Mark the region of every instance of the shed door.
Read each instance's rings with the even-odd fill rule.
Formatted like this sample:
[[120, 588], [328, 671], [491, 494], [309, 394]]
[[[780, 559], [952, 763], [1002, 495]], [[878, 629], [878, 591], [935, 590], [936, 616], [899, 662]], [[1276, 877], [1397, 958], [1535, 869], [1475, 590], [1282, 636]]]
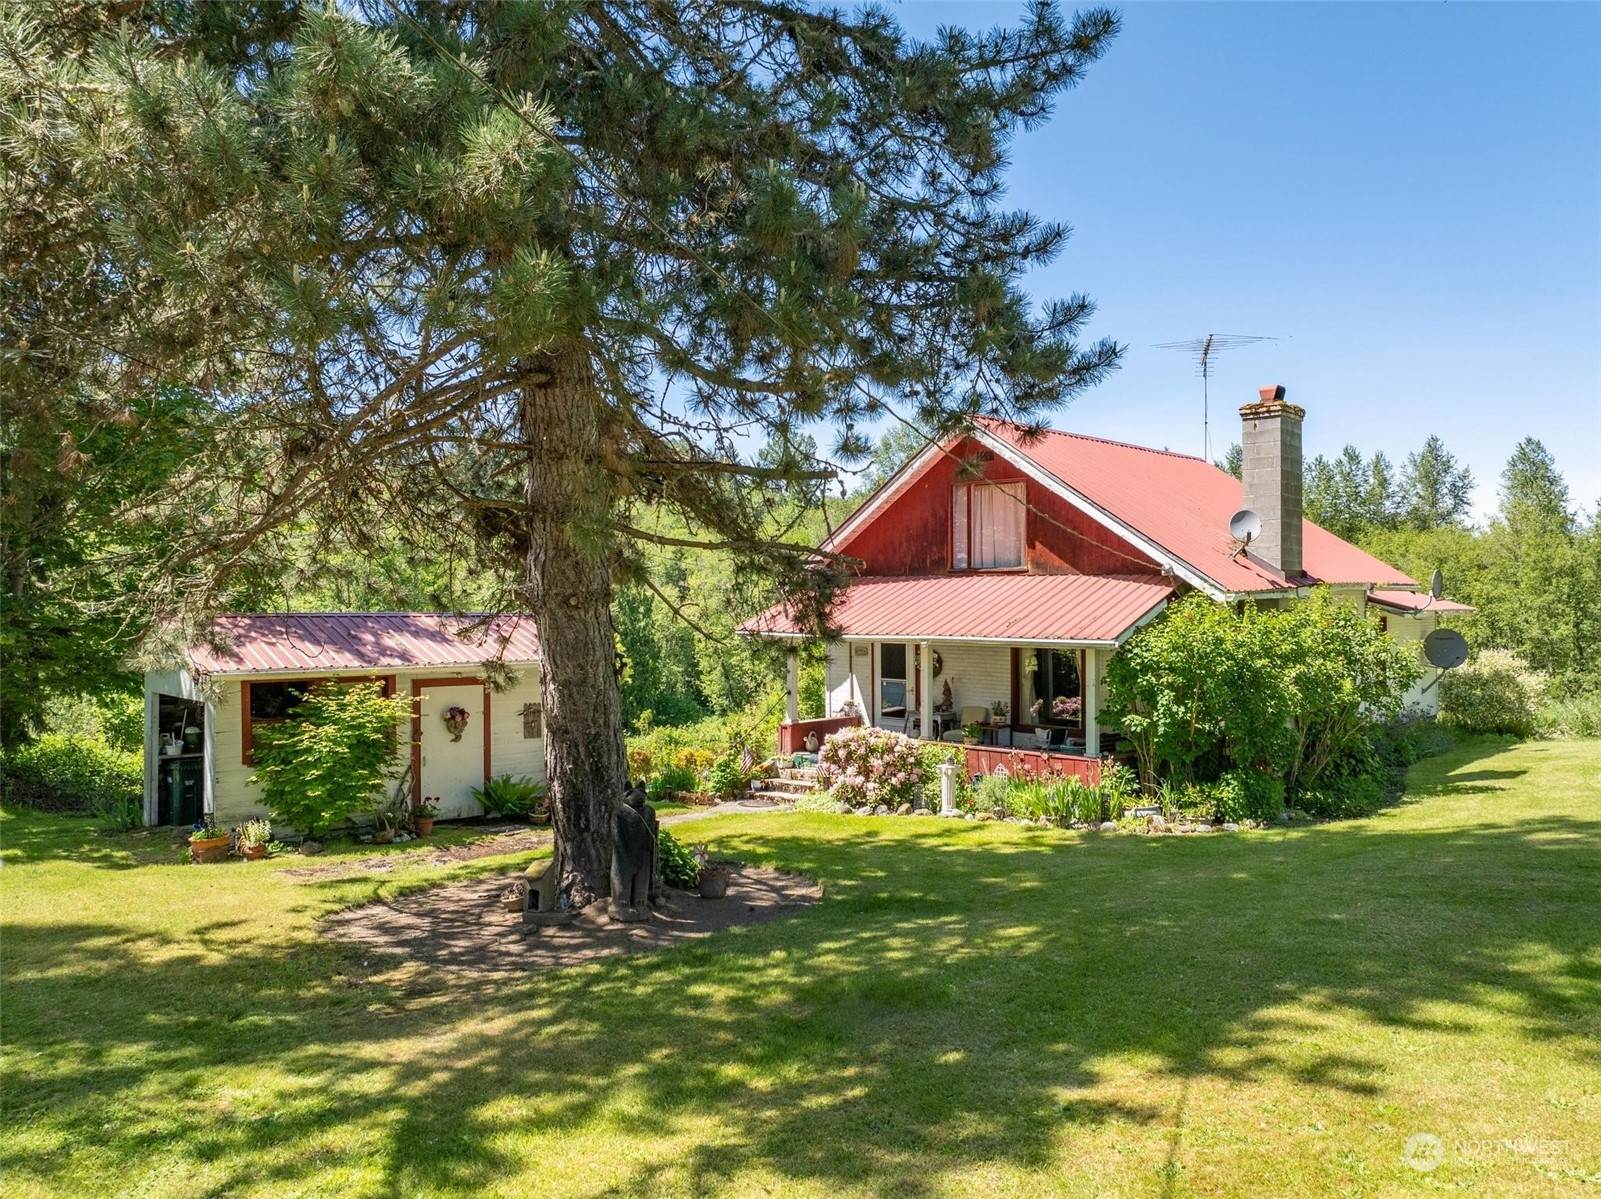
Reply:
[[[420, 795], [440, 797], [439, 817], [447, 819], [481, 815], [483, 810], [470, 795], [470, 790], [483, 785], [488, 767], [487, 713], [483, 686], [476, 684], [435, 685], [424, 682], [419, 691], [420, 725]], [[454, 706], [468, 711], [468, 723], [457, 741], [446, 724], [445, 713]]]

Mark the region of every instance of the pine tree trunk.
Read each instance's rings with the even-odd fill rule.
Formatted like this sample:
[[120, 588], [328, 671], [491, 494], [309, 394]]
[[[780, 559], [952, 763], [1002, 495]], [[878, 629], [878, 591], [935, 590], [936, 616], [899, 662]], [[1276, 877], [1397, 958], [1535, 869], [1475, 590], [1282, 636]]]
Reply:
[[529, 445], [525, 521], [527, 539], [525, 600], [538, 628], [543, 674], [545, 758], [563, 890], [575, 908], [608, 896], [612, 846], [612, 814], [626, 787], [626, 764], [611, 603], [609, 524], [613, 484], [603, 469], [598, 397], [588, 356], [580, 347], [566, 347], [524, 360], [523, 437]]

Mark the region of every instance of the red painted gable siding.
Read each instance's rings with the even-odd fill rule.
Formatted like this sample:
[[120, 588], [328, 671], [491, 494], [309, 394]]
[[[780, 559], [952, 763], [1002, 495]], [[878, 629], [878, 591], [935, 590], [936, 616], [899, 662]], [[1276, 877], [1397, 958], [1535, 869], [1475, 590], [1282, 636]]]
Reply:
[[[961, 460], [972, 460], [983, 451], [975, 443], [965, 442], [954, 451], [958, 458], [944, 457], [837, 550], [864, 562], [857, 572], [872, 576], [940, 575], [950, 571], [950, 528], [952, 493]], [[1160, 574], [1158, 566], [1140, 551], [1032, 480], [1027, 481], [1027, 568], [1029, 573]], [[991, 483], [1025, 479], [1020, 471], [1002, 460], [984, 462], [980, 476]], [[964, 471], [964, 481], [975, 477]]]

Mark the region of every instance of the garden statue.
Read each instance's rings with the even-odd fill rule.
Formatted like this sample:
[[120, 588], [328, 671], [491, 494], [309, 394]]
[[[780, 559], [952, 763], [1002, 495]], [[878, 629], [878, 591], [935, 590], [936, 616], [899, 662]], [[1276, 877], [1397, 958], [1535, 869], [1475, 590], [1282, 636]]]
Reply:
[[810, 753], [816, 753], [819, 745], [819, 740], [816, 731], [814, 730], [808, 732], [804, 740], [805, 750]]
[[611, 872], [611, 894], [607, 914], [616, 922], [636, 922], [650, 920], [656, 870], [657, 844], [657, 825], [654, 810], [648, 803], [642, 788], [635, 787], [628, 791], [613, 812], [613, 858]]
[[950, 679], [943, 680], [941, 698], [935, 710], [939, 712], [950, 712], [954, 710], [954, 704], [950, 681]]

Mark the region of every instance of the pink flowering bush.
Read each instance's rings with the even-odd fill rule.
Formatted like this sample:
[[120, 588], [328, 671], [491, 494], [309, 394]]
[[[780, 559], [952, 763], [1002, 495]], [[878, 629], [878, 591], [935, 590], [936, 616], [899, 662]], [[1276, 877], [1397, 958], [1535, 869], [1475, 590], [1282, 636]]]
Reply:
[[919, 759], [919, 742], [895, 732], [864, 726], [844, 729], [828, 737], [820, 748], [817, 772], [818, 781], [829, 790], [833, 799], [855, 805], [882, 804], [892, 808], [914, 801], [924, 780], [924, 771]]

